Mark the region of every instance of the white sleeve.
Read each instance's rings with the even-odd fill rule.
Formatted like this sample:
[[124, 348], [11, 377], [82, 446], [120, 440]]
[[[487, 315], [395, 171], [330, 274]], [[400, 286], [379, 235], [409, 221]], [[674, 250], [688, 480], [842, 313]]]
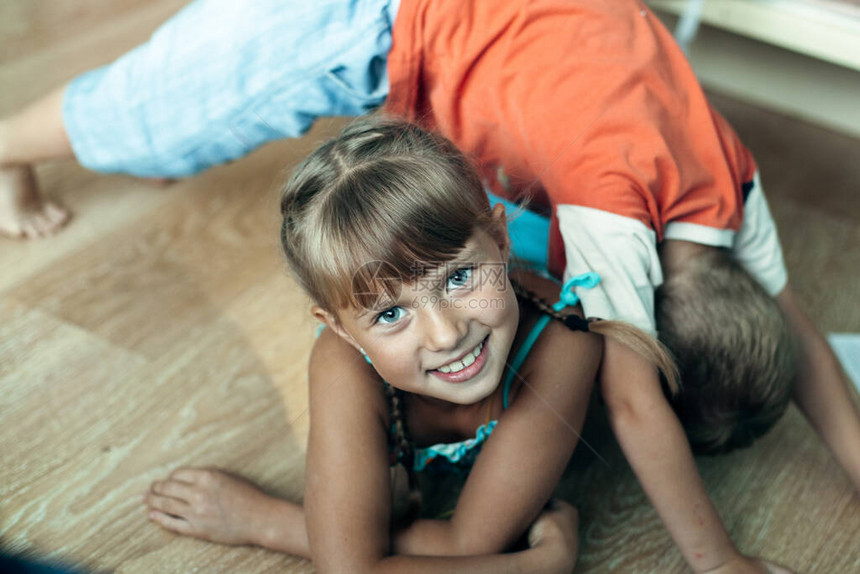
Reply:
[[758, 171], [754, 178], [754, 185], [745, 201], [743, 222], [732, 247], [732, 255], [737, 262], [764, 287], [771, 296], [775, 296], [783, 290], [788, 281], [783, 255], [774, 221], [771, 216], [762, 188]]
[[602, 280], [593, 289], [577, 288], [586, 317], [621, 320], [628, 322], [651, 334], [656, 334], [654, 311], [654, 290], [664, 282], [656, 245], [656, 234], [640, 221], [593, 208], [566, 204], [557, 206], [557, 215], [566, 255], [564, 279], [591, 271], [596, 272]]

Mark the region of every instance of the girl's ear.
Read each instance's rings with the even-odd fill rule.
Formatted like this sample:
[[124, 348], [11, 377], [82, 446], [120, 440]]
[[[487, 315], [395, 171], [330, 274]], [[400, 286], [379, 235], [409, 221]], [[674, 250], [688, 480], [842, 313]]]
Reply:
[[322, 321], [326, 326], [330, 328], [339, 336], [359, 351], [363, 353], [363, 349], [347, 331], [343, 327], [336, 316], [316, 305], [311, 308], [311, 313], [318, 319]]
[[495, 232], [493, 236], [501, 252], [504, 261], [508, 261], [510, 250], [510, 240], [507, 227], [507, 220], [505, 210], [505, 205], [498, 203], [493, 206], [491, 216], [494, 223], [494, 230]]

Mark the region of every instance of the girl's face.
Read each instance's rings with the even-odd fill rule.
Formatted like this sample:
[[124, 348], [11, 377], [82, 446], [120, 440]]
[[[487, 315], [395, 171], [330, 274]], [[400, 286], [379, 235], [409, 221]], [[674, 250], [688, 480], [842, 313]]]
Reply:
[[476, 231], [455, 259], [414, 280], [403, 281], [400, 297], [380, 308], [370, 310], [350, 308], [339, 313], [340, 326], [327, 321], [342, 337], [366, 353], [378, 373], [391, 385], [402, 390], [462, 405], [474, 404], [492, 394], [501, 380], [518, 325], [519, 313], [516, 297], [506, 274], [507, 236], [498, 242], [485, 231]]

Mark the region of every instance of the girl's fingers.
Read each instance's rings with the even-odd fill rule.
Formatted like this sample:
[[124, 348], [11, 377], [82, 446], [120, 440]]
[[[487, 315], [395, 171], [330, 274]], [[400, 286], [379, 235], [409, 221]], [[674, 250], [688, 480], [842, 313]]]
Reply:
[[190, 484], [173, 480], [155, 481], [151, 487], [151, 491], [156, 494], [177, 499], [190, 504], [193, 500], [192, 495], [192, 487]]
[[202, 475], [207, 471], [203, 469], [193, 468], [189, 468], [180, 468], [173, 471], [170, 476], [170, 479], [180, 482], [183, 482], [189, 484], [196, 484]]
[[168, 530], [185, 535], [193, 535], [193, 530], [190, 524], [184, 519], [156, 510], [151, 510], [148, 515], [149, 519]]
[[187, 515], [189, 508], [189, 504], [182, 500], [160, 495], [151, 492], [147, 494], [146, 501], [152, 510], [159, 511], [176, 516], [182, 516]]

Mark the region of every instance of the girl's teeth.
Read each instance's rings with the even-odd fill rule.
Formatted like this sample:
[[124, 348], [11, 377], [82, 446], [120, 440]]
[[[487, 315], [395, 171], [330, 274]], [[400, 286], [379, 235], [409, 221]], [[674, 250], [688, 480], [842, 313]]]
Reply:
[[459, 361], [456, 361], [437, 369], [440, 372], [445, 373], [458, 372], [474, 363], [477, 357], [481, 353], [483, 346], [483, 342], [475, 348], [473, 352], [467, 355]]

